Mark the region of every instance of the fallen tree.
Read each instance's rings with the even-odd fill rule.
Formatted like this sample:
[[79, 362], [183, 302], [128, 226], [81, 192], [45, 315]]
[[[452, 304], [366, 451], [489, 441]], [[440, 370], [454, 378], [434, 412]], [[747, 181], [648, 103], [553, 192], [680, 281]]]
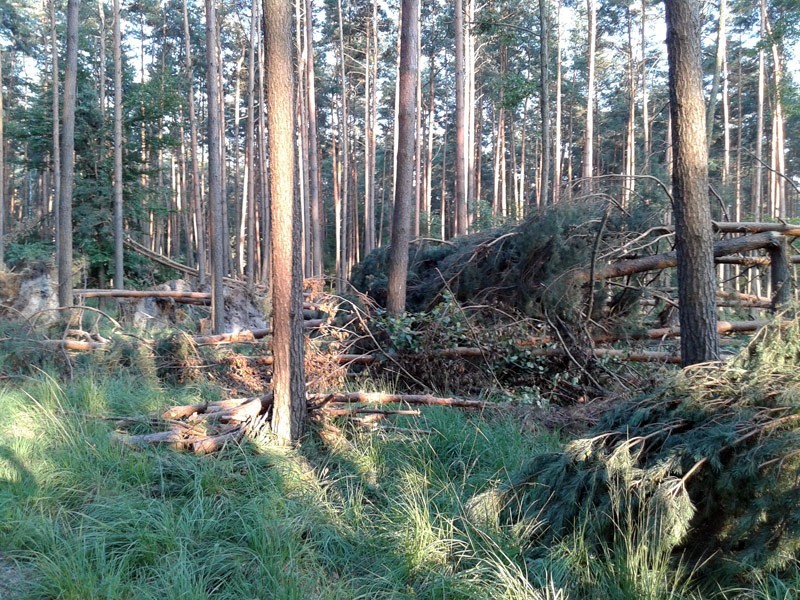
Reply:
[[749, 569], [762, 573], [782, 569], [796, 561], [800, 552], [800, 486], [796, 485], [800, 474], [800, 362], [800, 323], [767, 327], [737, 358], [728, 363], [711, 363], [681, 372], [668, 385], [621, 404], [587, 435], [566, 445], [562, 451], [539, 456], [522, 467], [509, 483], [473, 498], [467, 505], [471, 518], [510, 526], [529, 533], [531, 560], [555, 544], [579, 542], [589, 552], [626, 557], [633, 539], [637, 548], [646, 548], [649, 557], [677, 557], [698, 579], [713, 582], [710, 571], [731, 571], [739, 577]]
[[[670, 252], [633, 259], [622, 260], [606, 265], [598, 265], [594, 270], [588, 269], [581, 270], [575, 274], [575, 281], [586, 284], [592, 277], [596, 281], [629, 276], [635, 274], [671, 268], [677, 266], [677, 256], [675, 252]], [[762, 249], [775, 247], [783, 241], [783, 236], [773, 231], [766, 232], [729, 239], [721, 240], [714, 243], [714, 254], [715, 258]]]

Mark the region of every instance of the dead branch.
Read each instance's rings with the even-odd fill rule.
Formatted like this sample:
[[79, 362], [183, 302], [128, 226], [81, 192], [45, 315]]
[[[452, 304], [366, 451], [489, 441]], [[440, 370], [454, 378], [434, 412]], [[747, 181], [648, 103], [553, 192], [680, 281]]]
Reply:
[[350, 407], [346, 408], [332, 407], [326, 407], [321, 411], [327, 416], [333, 416], [376, 415], [380, 416], [399, 415], [418, 416], [422, 413], [416, 409], [408, 410], [397, 410], [375, 409], [360, 407]]

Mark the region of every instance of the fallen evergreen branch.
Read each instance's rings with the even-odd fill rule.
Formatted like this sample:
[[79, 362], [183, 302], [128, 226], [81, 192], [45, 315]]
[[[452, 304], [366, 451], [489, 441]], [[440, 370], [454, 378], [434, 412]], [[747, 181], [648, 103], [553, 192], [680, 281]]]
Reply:
[[588, 436], [567, 444], [562, 452], [538, 456], [516, 474], [511, 482], [471, 499], [468, 511], [475, 520], [497, 519], [531, 532], [532, 555], [579, 534], [590, 547], [614, 548], [623, 529], [641, 543], [681, 557], [695, 569], [740, 571], [743, 565], [759, 570], [782, 569], [800, 557], [800, 386], [800, 321], [776, 322], [760, 332], [740, 355], [728, 363], [709, 363], [685, 370], [664, 388], [625, 402], [608, 415]]

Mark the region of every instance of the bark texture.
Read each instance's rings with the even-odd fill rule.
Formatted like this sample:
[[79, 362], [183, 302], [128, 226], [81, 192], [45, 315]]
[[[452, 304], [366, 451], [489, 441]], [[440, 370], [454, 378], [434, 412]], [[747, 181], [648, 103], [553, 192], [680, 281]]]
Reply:
[[665, 0], [669, 71], [670, 108], [674, 131], [674, 154], [673, 187], [680, 314], [682, 364], [686, 366], [719, 358], [713, 253], [713, 233], [708, 195], [708, 157], [705, 133], [705, 108], [702, 85], [700, 5], [692, 0]]
[[221, 334], [224, 326], [224, 302], [223, 283], [225, 268], [223, 200], [222, 132], [220, 118], [219, 56], [216, 43], [218, 36], [215, 0], [206, 0], [207, 70], [208, 114], [208, 190], [210, 213], [211, 247], [212, 325], [215, 334]]
[[61, 193], [58, 217], [59, 243], [58, 248], [58, 300], [60, 306], [71, 306], [73, 301], [72, 294], [72, 255], [73, 251], [72, 228], [72, 197], [74, 177], [74, 142], [77, 76], [77, 61], [79, 17], [79, 0], [69, 0], [67, 10], [67, 36], [65, 74], [64, 78], [61, 147]]
[[305, 389], [302, 295], [301, 228], [299, 197], [294, 195], [294, 69], [292, 59], [292, 45], [291, 4], [280, 0], [264, 0], [267, 121], [269, 137], [271, 217], [271, 236], [273, 308], [273, 347], [274, 361], [273, 374], [274, 406], [272, 420], [272, 430], [283, 443], [296, 442], [303, 432], [307, 416]]
[[419, 0], [403, 0], [400, 54], [399, 109], [397, 119], [399, 136], [398, 141], [397, 172], [389, 265], [387, 308], [391, 314], [402, 314], [405, 310], [411, 209], [414, 192], [415, 117], [417, 74], [418, 74]]
[[120, 0], [114, 0], [113, 11], [113, 31], [114, 45], [113, 49], [114, 71], [114, 166], [113, 193], [114, 219], [113, 223], [114, 233], [114, 287], [120, 290], [124, 288], [124, 250], [123, 227], [123, 176], [122, 163], [123, 155], [122, 116], [122, 72]]

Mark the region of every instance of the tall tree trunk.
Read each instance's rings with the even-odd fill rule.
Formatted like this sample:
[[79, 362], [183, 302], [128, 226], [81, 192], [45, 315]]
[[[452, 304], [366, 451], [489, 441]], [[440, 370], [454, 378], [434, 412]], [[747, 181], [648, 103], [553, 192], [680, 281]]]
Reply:
[[295, 91], [295, 116], [298, 135], [296, 141], [297, 149], [295, 158], [297, 163], [298, 175], [296, 182], [301, 208], [301, 238], [303, 277], [310, 276], [312, 268], [310, 208], [308, 195], [309, 179], [308, 156], [308, 126], [305, 76], [307, 59], [306, 46], [303, 37], [305, 31], [301, 9], [305, 9], [305, 4], [298, 1], [294, 3], [295, 9], [295, 41], [296, 55], [298, 59], [297, 72], [297, 79], [299, 83]]
[[727, 0], [719, 0], [719, 6], [716, 53], [712, 81], [712, 85], [706, 115], [706, 136], [709, 149], [713, 146], [714, 138], [713, 133], [717, 101], [717, 97], [719, 93], [722, 74], [726, 51], [726, 30], [727, 8]]
[[348, 228], [349, 174], [349, 164], [348, 93], [346, 69], [346, 56], [344, 40], [344, 31], [341, 0], [338, 0], [339, 36], [340, 75], [341, 91], [341, 120], [340, 127], [341, 135], [342, 177], [340, 186], [342, 207], [341, 216], [341, 255], [339, 259], [339, 272], [337, 272], [337, 289], [339, 293], [343, 292], [345, 283], [349, 277], [349, 260], [350, 254]]
[[724, 185], [727, 185], [730, 177], [730, 162], [731, 146], [730, 123], [729, 76], [729, 65], [726, 51], [726, 55], [723, 57], [722, 78], [722, 118], [723, 140], [723, 162], [722, 181]]
[[[447, 227], [449, 216], [449, 212], [447, 209], [447, 148], [447, 128], [445, 125], [442, 144], [441, 178], [440, 183], [440, 236], [442, 240], [447, 239]], [[455, 228], [453, 227], [451, 231]]]
[[220, 120], [219, 57], [217, 50], [218, 33], [215, 0], [206, 0], [206, 31], [208, 116], [208, 192], [210, 215], [211, 251], [212, 324], [214, 334], [223, 333], [225, 315], [223, 283], [226, 263], [223, 203], [222, 129]]
[[434, 51], [432, 47], [429, 59], [429, 87], [428, 110], [426, 125], [426, 132], [427, 136], [426, 149], [427, 150], [425, 168], [425, 209], [428, 214], [428, 221], [426, 231], [426, 235], [430, 237], [432, 234], [432, 184], [433, 162], [433, 145], [434, 139], [433, 134], [435, 113], [434, 115], [435, 105], [434, 80]]
[[785, 141], [782, 90], [782, 59], [780, 49], [774, 35], [769, 19], [766, 0], [761, 0], [761, 9], [764, 28], [770, 42], [772, 65], [772, 96], [771, 101], [772, 109], [771, 144], [770, 160], [771, 164], [770, 179], [770, 195], [772, 210], [771, 217], [785, 219], [787, 215], [786, 199], [785, 158]]
[[[557, 0], [556, 25], [556, 83], [555, 114], [553, 129], [554, 133], [553, 150], [554, 159], [553, 164], [553, 193], [552, 200], [553, 204], [557, 204], [560, 199], [562, 171], [562, 55], [562, 49], [561, 36], [562, 32], [561, 19], [562, 0]], [[524, 120], [523, 122], [523, 132], [524, 130]]]
[[[332, 190], [334, 209], [334, 226], [335, 248], [335, 270], [337, 281], [336, 286], [338, 291], [343, 285], [339, 278], [343, 268], [341, 264], [343, 256], [343, 245], [344, 247], [342, 226], [343, 218], [340, 186], [342, 181], [341, 166], [337, 149], [336, 136], [332, 134], [331, 139], [332, 183], [333, 190]], [[335, 114], [332, 106], [332, 114]]]
[[74, 140], [76, 105], [78, 36], [79, 22], [79, 0], [68, 0], [67, 13], [67, 33], [66, 58], [63, 97], [63, 116], [61, 142], [62, 157], [61, 162], [62, 171], [61, 192], [59, 207], [58, 290], [59, 305], [64, 307], [73, 305], [72, 258], [73, 249], [72, 228], [72, 200], [74, 177]]
[[735, 167], [735, 220], [739, 223], [742, 219], [742, 149], [743, 136], [742, 132], [743, 116], [742, 112], [743, 106], [743, 96], [742, 83], [743, 79], [742, 66], [742, 48], [740, 44], [739, 48], [737, 64], [737, 122], [736, 129], [737, 133]]
[[246, 247], [245, 278], [248, 289], [252, 289], [255, 283], [256, 248], [255, 244], [256, 228], [256, 191], [255, 146], [254, 142], [255, 130], [255, 111], [256, 107], [255, 94], [255, 74], [258, 67], [256, 60], [256, 48], [258, 32], [259, 2], [254, 2], [251, 7], [250, 40], [248, 51], [248, 81], [247, 86], [248, 108], [246, 124], [245, 174], [246, 184], [245, 196], [246, 210], [246, 225], [245, 229]]
[[5, 270], [5, 215], [6, 211], [5, 188], [5, 152], [4, 125], [3, 82], [3, 53], [0, 48], [0, 270]]
[[542, 138], [541, 202], [542, 206], [550, 205], [550, 169], [552, 142], [551, 143], [549, 72], [549, 32], [547, 6], [547, 0], [539, 0], [540, 51], [540, 84], [541, 88], [540, 99]]
[[632, 12], [628, 6], [627, 13], [628, 55], [628, 118], [626, 132], [626, 141], [624, 154], [625, 162], [622, 196], [622, 207], [626, 209], [635, 190], [635, 114], [636, 92], [636, 68], [634, 50]]
[[373, 93], [373, 80], [372, 63], [377, 60], [377, 38], [373, 38], [373, 30], [377, 0], [372, 0], [373, 14], [370, 22], [366, 27], [366, 33], [365, 66], [364, 71], [365, 76], [364, 95], [364, 205], [365, 255], [371, 252], [375, 246], [374, 197], [374, 189], [372, 185], [374, 177], [375, 161], [373, 153], [373, 140], [375, 133], [372, 118], [372, 104], [375, 100]]
[[309, 198], [311, 213], [312, 261], [312, 274], [316, 277], [323, 277], [323, 250], [324, 240], [322, 200], [320, 190], [319, 146], [317, 117], [313, 40], [313, 17], [311, 0], [305, 0], [306, 10], [306, 34], [305, 38], [307, 58], [305, 67], [307, 112], [308, 116], [308, 136], [309, 154], [308, 158], [309, 172]]
[[466, 116], [465, 155], [466, 165], [465, 169], [467, 182], [466, 187], [465, 210], [468, 214], [465, 233], [469, 233], [478, 204], [475, 199], [480, 195], [479, 185], [479, 172], [480, 168], [477, 164], [480, 159], [479, 144], [481, 137], [482, 121], [477, 119], [476, 108], [479, 104], [476, 94], [477, 55], [474, 36], [471, 30], [475, 23], [475, 0], [466, 0], [466, 6], [467, 26], [464, 31], [465, 39], [465, 74], [466, 78], [465, 103]]
[[264, 0], [264, 14], [269, 16], [265, 21], [266, 94], [269, 138], [271, 215], [271, 246], [273, 270], [273, 374], [274, 408], [272, 420], [272, 432], [284, 443], [297, 442], [303, 432], [307, 416], [304, 365], [304, 342], [302, 301], [301, 226], [299, 198], [294, 194], [294, 73], [291, 42], [291, 5], [283, 0]]
[[455, 0], [455, 83], [456, 121], [455, 158], [455, 188], [454, 207], [455, 225], [454, 236], [466, 235], [467, 229], [467, 180], [465, 146], [466, 141], [465, 136], [466, 119], [465, 100], [465, 61], [464, 38], [464, 13], [463, 0]]
[[200, 169], [198, 151], [198, 128], [195, 110], [194, 87], [194, 78], [192, 60], [187, 0], [183, 0], [183, 14], [186, 72], [188, 87], [188, 97], [187, 101], [189, 114], [190, 130], [191, 180], [191, 205], [194, 216], [194, 225], [197, 259], [199, 286], [204, 286], [207, 278], [206, 269], [207, 262], [206, 251], [205, 216], [202, 205]]
[[[245, 221], [247, 213], [247, 181], [241, 179], [242, 173], [240, 169], [240, 143], [241, 113], [240, 108], [241, 102], [242, 72], [245, 67], [245, 59], [246, 49], [242, 45], [240, 58], [235, 71], [234, 94], [233, 152], [234, 170], [233, 195], [235, 204], [234, 225], [235, 236], [234, 241], [234, 262], [231, 274], [241, 278], [244, 274], [245, 248]], [[241, 193], [238, 192], [241, 184]]]
[[[415, 131], [418, 133], [415, 137], [415, 155], [414, 186], [415, 199], [414, 222], [413, 234], [415, 238], [419, 238], [420, 234], [420, 230], [421, 214], [423, 210], [422, 203], [422, 185], [423, 179], [421, 171], [423, 146], [422, 139], [422, 128], [421, 124], [422, 114], [422, 88], [421, 69], [417, 68], [417, 74], [415, 96], [416, 100], [415, 109], [416, 116]], [[418, 60], [421, 55], [421, 36], [417, 35], [417, 48], [416, 53]], [[418, 14], [421, 10], [419, 2], [417, 5]], [[419, 13], [417, 19], [418, 23], [420, 19]]]
[[[267, 160], [266, 116], [265, 111], [266, 104], [264, 75], [266, 62], [264, 44], [259, 44], [258, 93], [259, 97], [258, 108], [259, 113], [258, 126], [258, 152], [261, 198], [261, 217], [260, 221], [261, 233], [259, 237], [261, 241], [261, 257], [260, 280], [271, 286], [272, 277], [271, 252], [271, 204], [269, 184], [269, 166]], [[266, 24], [266, 15], [262, 14], [265, 28]]]
[[583, 190], [585, 194], [591, 193], [593, 187], [592, 182], [594, 171], [594, 157], [593, 153], [594, 135], [595, 74], [596, 37], [597, 33], [596, 12], [596, 0], [587, 0], [587, 83], [586, 106], [586, 117], [582, 171], [583, 185]]
[[119, 289], [124, 289], [124, 253], [123, 180], [123, 171], [122, 167], [123, 155], [122, 118], [123, 113], [122, 96], [122, 62], [121, 39], [121, 15], [120, 0], [114, 0], [113, 9], [113, 49], [114, 71], [114, 176], [113, 184], [114, 226], [114, 288]]
[[[765, 54], [763, 47], [759, 46], [758, 55], [758, 61], [757, 120], [756, 129], [754, 174], [752, 188], [752, 211], [755, 219], [759, 221], [762, 219], [763, 201], [763, 149], [765, 98]], [[763, 30], [763, 21], [762, 24], [762, 39], [765, 34]]]
[[106, 32], [105, 9], [105, 0], [98, 0], [99, 36], [99, 55], [98, 60], [99, 64], [98, 75], [98, 102], [101, 120], [101, 123], [104, 122], [105, 116], [106, 90], [106, 84], [105, 80], [106, 70]]
[[640, 68], [642, 103], [642, 114], [643, 148], [644, 146], [642, 172], [646, 175], [649, 171], [649, 165], [651, 149], [651, 134], [649, 108], [649, 98], [647, 60], [647, 0], [642, 0], [641, 9], [641, 27], [640, 31], [641, 39], [641, 64]]
[[60, 248], [58, 219], [60, 212], [61, 180], [60, 117], [60, 109], [59, 105], [60, 95], [58, 49], [56, 29], [55, 0], [49, 0], [50, 33], [51, 49], [52, 77], [52, 160], [53, 186], [53, 210], [55, 214], [55, 231], [56, 247]]
[[701, 24], [699, 4], [691, 0], [665, 0], [669, 70], [670, 108], [675, 130], [673, 190], [676, 227], [676, 244], [678, 267], [678, 284], [681, 332], [681, 357], [683, 366], [719, 359], [719, 344], [717, 329], [713, 236], [708, 191], [707, 144], [705, 138], [705, 109], [703, 95], [701, 57]]
[[400, 57], [400, 72], [398, 130], [397, 184], [395, 192], [391, 245], [389, 263], [387, 309], [391, 314], [400, 315], [405, 311], [408, 255], [414, 176], [414, 166], [416, 87], [418, 76], [419, 0], [402, 0], [402, 11]]

